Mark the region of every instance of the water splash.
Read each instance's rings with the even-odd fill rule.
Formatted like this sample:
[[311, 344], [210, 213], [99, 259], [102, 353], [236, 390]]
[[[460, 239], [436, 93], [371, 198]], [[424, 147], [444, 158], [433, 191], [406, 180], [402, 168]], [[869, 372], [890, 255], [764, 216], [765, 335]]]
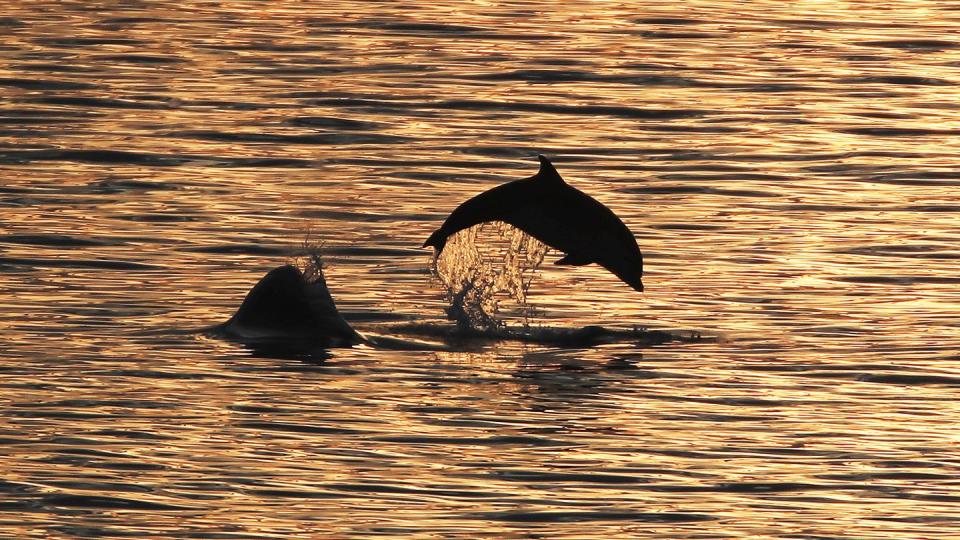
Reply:
[[479, 329], [490, 330], [503, 328], [505, 324], [500, 316], [510, 311], [521, 316], [526, 326], [535, 309], [527, 303], [528, 290], [549, 248], [544, 244], [520, 230], [500, 221], [472, 227], [450, 237], [442, 254], [433, 261], [433, 273], [445, 287], [448, 301], [447, 317], [462, 329]]
[[323, 260], [323, 254], [325, 242], [319, 239], [315, 232], [311, 229], [306, 229], [300, 250], [292, 256], [289, 262], [301, 270], [307, 283], [311, 283], [322, 282], [323, 286], [326, 287], [325, 277], [323, 271], [326, 266]]

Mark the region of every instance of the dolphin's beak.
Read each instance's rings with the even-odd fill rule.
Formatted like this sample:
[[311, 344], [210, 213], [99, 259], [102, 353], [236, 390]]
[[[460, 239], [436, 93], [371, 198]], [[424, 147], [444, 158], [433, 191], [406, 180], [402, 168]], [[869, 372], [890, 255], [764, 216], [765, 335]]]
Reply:
[[637, 278], [638, 279], [632, 279], [628, 281], [624, 280], [630, 287], [639, 292], [644, 292], [644, 287], [641, 279]]

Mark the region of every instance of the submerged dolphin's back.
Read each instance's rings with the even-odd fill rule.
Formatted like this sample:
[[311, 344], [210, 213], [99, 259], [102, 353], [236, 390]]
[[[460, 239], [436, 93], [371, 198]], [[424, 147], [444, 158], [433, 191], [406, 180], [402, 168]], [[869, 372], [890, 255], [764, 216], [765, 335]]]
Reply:
[[242, 339], [260, 340], [283, 339], [311, 340], [328, 344], [357, 344], [363, 339], [340, 315], [328, 290], [321, 270], [310, 280], [298, 269], [291, 265], [284, 265], [270, 271], [251, 289], [234, 315], [217, 329], [223, 333]]

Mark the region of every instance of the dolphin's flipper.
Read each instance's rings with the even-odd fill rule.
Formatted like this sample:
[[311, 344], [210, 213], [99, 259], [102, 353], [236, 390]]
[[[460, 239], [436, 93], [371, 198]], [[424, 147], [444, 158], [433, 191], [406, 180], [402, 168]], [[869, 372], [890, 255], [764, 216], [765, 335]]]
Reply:
[[569, 254], [564, 257], [554, 262], [554, 264], [559, 265], [582, 266], [595, 262], [592, 257], [581, 255]]

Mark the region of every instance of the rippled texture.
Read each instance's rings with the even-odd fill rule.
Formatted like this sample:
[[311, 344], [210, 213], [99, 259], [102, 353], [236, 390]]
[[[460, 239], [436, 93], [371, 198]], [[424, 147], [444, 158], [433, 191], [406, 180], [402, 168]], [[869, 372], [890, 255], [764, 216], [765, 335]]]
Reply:
[[[913, 538], [954, 536], [958, 523], [958, 412], [960, 205], [957, 200], [959, 12], [952, 2], [923, 1], [443, 3], [14, 2], [0, 16], [0, 208], [3, 472], [0, 535], [12, 537], [444, 537]], [[550, 156], [566, 180], [613, 208], [634, 231], [647, 259], [642, 296], [598, 267], [557, 268], [552, 253], [528, 292], [541, 324], [559, 328], [593, 324], [700, 330], [726, 339], [640, 348], [628, 343], [581, 349], [492, 341], [461, 353], [344, 349], [307, 359], [271, 358], [191, 331], [225, 320], [262, 273], [296, 255], [308, 234], [325, 242], [328, 283], [347, 318], [361, 330], [388, 322], [441, 320], [447, 303], [421, 242], [460, 201], [498, 183], [534, 174], [537, 151]]]

